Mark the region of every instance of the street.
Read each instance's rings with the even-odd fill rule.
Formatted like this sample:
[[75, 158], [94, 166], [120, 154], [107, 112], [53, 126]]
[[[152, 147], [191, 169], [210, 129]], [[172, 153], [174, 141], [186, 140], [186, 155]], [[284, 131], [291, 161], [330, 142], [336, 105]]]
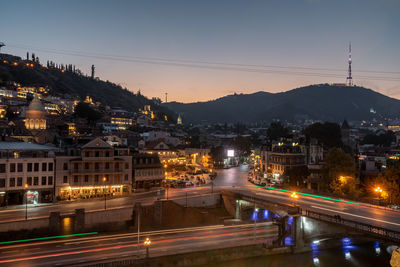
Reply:
[[151, 245], [149, 249], [150, 256], [157, 256], [196, 251], [207, 249], [237, 246], [238, 245], [251, 244], [270, 241], [277, 237], [277, 227], [269, 222], [267, 223], [258, 223], [256, 229], [253, 223], [249, 224], [230, 226], [219, 225], [151, 231], [141, 233], [140, 245], [138, 246], [136, 233], [131, 233], [60, 239], [49, 241], [42, 241], [19, 244], [8, 245], [0, 247], [0, 265], [11, 266], [27, 266], [31, 265], [40, 266], [67, 266], [73, 263], [78, 263], [82, 264], [89, 261], [93, 261], [137, 256], [139, 258], [145, 257], [145, 248], [142, 242], [148, 237], [151, 241]]
[[396, 231], [400, 231], [400, 212], [398, 211], [384, 210], [377, 207], [365, 205], [361, 203], [359, 205], [341, 202], [332, 201], [330, 200], [300, 195], [298, 199], [294, 200], [290, 197], [290, 193], [283, 192], [265, 189], [260, 187], [251, 186], [247, 186], [239, 189], [232, 189], [238, 191], [249, 192], [270, 201], [283, 203], [284, 204], [292, 204], [294, 203], [304, 209], [331, 215], [339, 215], [343, 218], [388, 229]]
[[222, 187], [221, 186], [225, 187], [226, 186], [230, 187], [235, 186], [242, 186], [246, 184], [250, 184], [247, 180], [249, 170], [248, 165], [239, 165], [241, 166], [227, 169], [222, 169], [217, 171], [217, 176], [215, 180], [214, 181], [214, 185]]
[[[74, 213], [76, 209], [83, 208], [87, 211], [104, 210], [104, 198], [97, 198], [97, 199], [73, 201], [69, 203], [59, 204], [48, 204], [38, 205], [28, 204], [28, 218], [36, 218], [49, 216], [50, 212], [59, 212], [63, 214]], [[224, 187], [241, 186], [248, 183], [247, 178], [248, 169], [246, 165], [241, 166], [236, 168], [224, 169], [218, 171], [218, 175], [214, 181], [214, 192], [218, 192], [220, 187]], [[129, 196], [107, 199], [106, 204], [107, 208], [119, 208], [133, 206], [138, 201], [144, 204], [147, 203], [152, 203], [161, 196], [151, 196], [147, 193], [136, 193]], [[171, 199], [189, 196], [194, 196], [211, 192], [211, 184], [198, 187], [174, 188], [169, 188], [165, 195], [165, 199], [168, 193], [168, 198]], [[0, 209], [0, 222], [11, 221], [25, 219], [25, 204], [16, 206]]]

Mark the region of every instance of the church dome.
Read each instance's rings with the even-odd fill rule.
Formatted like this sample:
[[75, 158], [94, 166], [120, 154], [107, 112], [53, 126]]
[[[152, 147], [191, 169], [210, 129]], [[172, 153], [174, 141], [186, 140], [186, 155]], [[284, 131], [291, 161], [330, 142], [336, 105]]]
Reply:
[[44, 107], [43, 106], [37, 96], [35, 95], [33, 99], [28, 108], [28, 110], [36, 110], [45, 111]]

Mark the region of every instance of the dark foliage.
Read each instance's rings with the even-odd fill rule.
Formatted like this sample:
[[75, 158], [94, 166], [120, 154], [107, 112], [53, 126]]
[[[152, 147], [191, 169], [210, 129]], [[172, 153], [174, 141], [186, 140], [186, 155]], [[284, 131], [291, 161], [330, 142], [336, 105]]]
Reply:
[[391, 143], [395, 141], [397, 139], [392, 131], [388, 131], [384, 134], [377, 135], [375, 134], [369, 134], [364, 137], [361, 143], [362, 144], [372, 144], [376, 145], [385, 146], [387, 147], [391, 145]]
[[341, 139], [341, 131], [340, 126], [336, 123], [327, 122], [323, 123], [315, 123], [307, 127], [304, 131], [307, 141], [309, 142], [311, 138], [315, 138], [316, 139], [321, 143], [322, 143], [325, 148], [328, 149], [335, 147], [342, 147], [343, 145]]

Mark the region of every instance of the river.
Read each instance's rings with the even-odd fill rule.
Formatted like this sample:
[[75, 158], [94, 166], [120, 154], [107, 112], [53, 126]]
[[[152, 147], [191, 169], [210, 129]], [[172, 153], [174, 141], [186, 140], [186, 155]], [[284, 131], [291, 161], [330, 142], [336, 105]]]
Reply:
[[[386, 250], [387, 244], [376, 242], [369, 242], [358, 245], [348, 245], [338, 248], [322, 250], [316, 250], [309, 252], [297, 254], [287, 254], [259, 257], [218, 263], [211, 265], [217, 267], [250, 267], [255, 266], [282, 267], [286, 266], [295, 267], [340, 267], [344, 266], [381, 267], [390, 266], [390, 255]], [[200, 267], [212, 266], [210, 265], [205, 265]]]

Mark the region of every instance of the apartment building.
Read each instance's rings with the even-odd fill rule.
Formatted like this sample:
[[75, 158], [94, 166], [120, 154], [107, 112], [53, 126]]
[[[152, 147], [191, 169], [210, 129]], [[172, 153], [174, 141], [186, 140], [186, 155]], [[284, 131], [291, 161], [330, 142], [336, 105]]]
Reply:
[[139, 153], [133, 155], [133, 178], [134, 188], [138, 191], [145, 190], [156, 187], [160, 187], [163, 179], [165, 179], [165, 171], [163, 167], [157, 154]]
[[75, 148], [67, 149], [63, 155], [57, 155], [56, 164], [56, 193], [61, 199], [82, 198], [89, 198], [105, 195], [116, 195], [129, 194], [132, 190], [132, 158], [127, 147], [114, 147], [109, 144], [98, 137], [79, 148]]
[[54, 179], [55, 163], [55, 152], [58, 148], [22, 142], [0, 142], [0, 205], [23, 204], [26, 200], [31, 203], [51, 202], [54, 198], [54, 189], [55, 183]]

